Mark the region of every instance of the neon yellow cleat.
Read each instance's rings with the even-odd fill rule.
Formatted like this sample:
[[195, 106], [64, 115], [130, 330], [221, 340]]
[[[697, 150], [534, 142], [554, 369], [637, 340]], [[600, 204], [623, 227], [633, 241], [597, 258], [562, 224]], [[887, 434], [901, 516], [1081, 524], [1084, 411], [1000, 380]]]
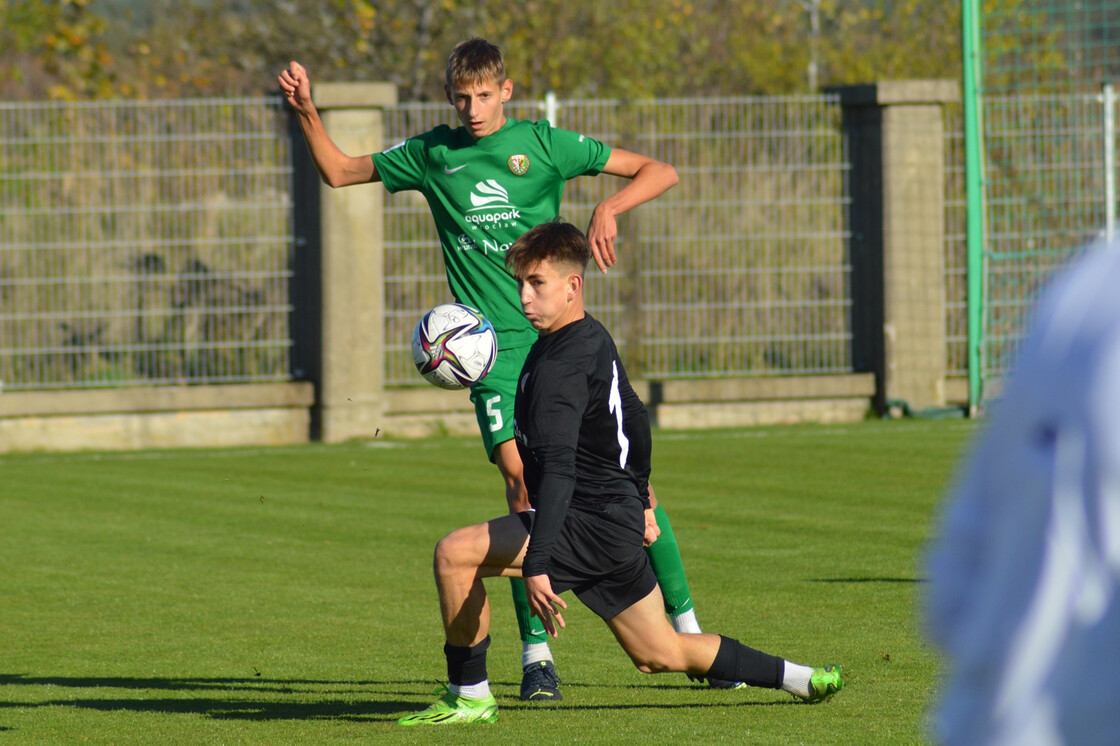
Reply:
[[807, 697], [798, 697], [806, 703], [815, 703], [822, 702], [838, 692], [843, 688], [842, 669], [841, 665], [829, 665], [822, 668], [814, 669], [810, 679], [810, 686], [811, 694]]
[[423, 711], [400, 718], [397, 723], [404, 726], [421, 725], [440, 725], [479, 722], [495, 723], [498, 718], [498, 709], [496, 701], [492, 695], [479, 699], [466, 698], [452, 694], [445, 689], [443, 696]]

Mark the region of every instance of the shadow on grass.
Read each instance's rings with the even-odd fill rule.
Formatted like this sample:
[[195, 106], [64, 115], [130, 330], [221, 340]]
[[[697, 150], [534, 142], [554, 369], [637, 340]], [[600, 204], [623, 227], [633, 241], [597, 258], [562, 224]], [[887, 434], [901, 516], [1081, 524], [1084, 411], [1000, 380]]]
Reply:
[[[84, 690], [139, 690], [152, 693], [152, 697], [76, 697], [24, 703], [0, 702], [0, 706], [25, 707], [59, 706], [93, 710], [196, 714], [218, 719], [265, 720], [302, 720], [325, 719], [361, 721], [391, 719], [417, 708], [414, 689], [432, 683], [426, 681], [333, 681], [307, 679], [273, 679], [261, 677], [222, 678], [150, 678], [37, 676], [0, 674], [0, 686], [48, 686]], [[183, 696], [171, 698], [159, 696], [158, 692], [181, 692]], [[385, 687], [402, 687], [401, 691], [376, 691]], [[219, 691], [230, 695], [223, 698]]]
[[148, 678], [118, 677], [37, 677], [20, 674], [0, 674], [0, 686], [15, 685], [90, 688], [186, 690], [245, 690], [263, 692], [291, 693], [302, 687], [331, 688], [333, 692], [346, 687], [353, 687], [355, 691], [364, 690], [368, 687], [387, 684], [415, 684], [424, 682], [331, 681], [307, 679], [295, 679], [283, 680], [258, 677], [218, 678], [199, 678], [195, 677], [175, 678], [154, 677]]
[[927, 582], [925, 578], [878, 577], [860, 577], [856, 578], [820, 578], [814, 579], [810, 582], [834, 584], [858, 584], [869, 583], [898, 584], [921, 584]]
[[[434, 682], [428, 680], [370, 681], [283, 680], [259, 677], [221, 678], [40, 677], [17, 674], [0, 674], [0, 686], [48, 686], [87, 690], [113, 689], [152, 692], [153, 697], [79, 697], [31, 702], [0, 701], [0, 708], [68, 707], [108, 712], [121, 711], [200, 715], [218, 720], [336, 720], [361, 722], [392, 720], [421, 708], [430, 697]], [[567, 701], [546, 707], [522, 703], [511, 697], [499, 697], [502, 709], [511, 711], [548, 709], [582, 711], [663, 710], [718, 707], [765, 706], [797, 704], [794, 700], [787, 701], [726, 698], [726, 692], [717, 692], [710, 703], [651, 703], [577, 704]], [[649, 689], [651, 693], [684, 689], [703, 690], [697, 686], [616, 686], [577, 683], [564, 686], [573, 689]], [[496, 687], [516, 691], [519, 683], [492, 682]], [[181, 697], [157, 696], [156, 692], [183, 692]], [[191, 692], [204, 692], [212, 696], [192, 696]], [[214, 696], [214, 692], [227, 692], [229, 697]]]

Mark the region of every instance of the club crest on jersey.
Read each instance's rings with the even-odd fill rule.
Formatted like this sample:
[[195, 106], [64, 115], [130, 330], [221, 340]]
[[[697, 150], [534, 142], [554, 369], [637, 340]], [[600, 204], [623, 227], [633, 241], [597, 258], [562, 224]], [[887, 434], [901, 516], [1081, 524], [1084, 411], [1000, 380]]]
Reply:
[[528, 171], [530, 163], [527, 155], [521, 154], [509, 156], [507, 163], [509, 170], [515, 175], [519, 176], [523, 175]]

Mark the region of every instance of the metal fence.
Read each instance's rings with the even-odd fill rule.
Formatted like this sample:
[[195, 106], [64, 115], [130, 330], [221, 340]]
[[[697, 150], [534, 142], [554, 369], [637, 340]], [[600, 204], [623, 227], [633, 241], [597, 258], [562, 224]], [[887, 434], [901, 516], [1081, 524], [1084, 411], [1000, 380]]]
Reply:
[[[8, 390], [290, 379], [295, 365], [291, 330], [292, 174], [288, 114], [272, 98], [81, 104], [0, 104], [0, 379]], [[620, 264], [605, 277], [592, 270], [587, 283], [591, 310], [618, 335], [634, 375], [657, 379], [851, 372], [848, 164], [837, 97], [815, 96], [640, 101], [567, 101], [512, 104], [508, 114], [517, 118], [549, 117], [555, 124], [675, 164], [682, 178], [678, 186], [620, 221]], [[449, 298], [438, 245], [427, 206], [415, 192], [386, 196], [385, 245], [386, 381], [397, 386], [418, 383], [406, 345], [420, 312]], [[950, 372], [963, 372], [965, 357], [959, 134], [959, 114], [950, 112], [946, 238]], [[441, 105], [398, 105], [386, 111], [387, 143], [453, 120], [453, 109]], [[585, 226], [594, 205], [622, 184], [614, 177], [579, 177], [568, 185], [562, 214]]]
[[[537, 119], [546, 115], [554, 125], [675, 164], [681, 178], [679, 186], [621, 219], [618, 247], [620, 262], [606, 277], [591, 269], [587, 283], [590, 310], [613, 330], [623, 347], [632, 375], [659, 378], [849, 372], [851, 368], [849, 266], [847, 260], [847, 172], [838, 99], [829, 95], [796, 97], [637, 101], [566, 101], [510, 105], [507, 112], [514, 118]], [[424, 309], [449, 298], [437, 241], [425, 202], [412, 192], [386, 198], [387, 383], [408, 384], [417, 381], [407, 348], [412, 326]], [[399, 105], [386, 113], [386, 138], [390, 143], [454, 119], [452, 108], [444, 105]], [[614, 176], [577, 178], [567, 186], [562, 215], [575, 224], [586, 225], [594, 205], [622, 185]]]
[[985, 99], [986, 183], [987, 228], [984, 257], [985, 292], [982, 373], [985, 379], [997, 379], [1011, 367], [1030, 309], [1051, 274], [1092, 242], [1114, 232], [1116, 197], [1114, 187], [1117, 168], [1114, 156], [1117, 133], [1107, 120], [1116, 121], [1116, 101], [1107, 95], [1066, 93], [1061, 95], [992, 96]]
[[986, 224], [973, 223], [970, 264], [983, 281], [972, 293], [975, 335], [972, 398], [979, 398], [1009, 370], [1039, 290], [1055, 270], [1096, 239], [1116, 232], [1116, 120], [1118, 112], [1111, 84], [1120, 79], [1120, 20], [1116, 0], [1026, 0], [1010, 3], [963, 0], [966, 99], [981, 116], [969, 124], [970, 136], [981, 149], [974, 171], [984, 179], [974, 178], [970, 191], [974, 215], [984, 215]]
[[0, 104], [0, 381], [6, 390], [279, 380], [290, 379], [289, 300], [292, 172], [286, 113], [273, 101], [258, 98], [184, 101]]

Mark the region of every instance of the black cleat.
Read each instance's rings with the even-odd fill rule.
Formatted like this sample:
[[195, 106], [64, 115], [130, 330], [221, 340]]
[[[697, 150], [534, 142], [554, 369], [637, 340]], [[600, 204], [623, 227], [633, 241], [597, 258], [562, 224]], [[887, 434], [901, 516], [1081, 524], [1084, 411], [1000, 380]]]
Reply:
[[708, 683], [709, 687], [715, 689], [742, 689], [748, 686], [745, 682], [716, 679], [709, 678]]
[[560, 701], [562, 696], [559, 690], [560, 681], [557, 677], [553, 663], [549, 661], [543, 661], [524, 667], [520, 695], [520, 700], [539, 703]]
[[690, 681], [702, 684], [706, 683], [710, 688], [717, 689], [740, 689], [749, 686], [744, 682], [708, 678], [701, 675], [691, 674], [686, 674]]

